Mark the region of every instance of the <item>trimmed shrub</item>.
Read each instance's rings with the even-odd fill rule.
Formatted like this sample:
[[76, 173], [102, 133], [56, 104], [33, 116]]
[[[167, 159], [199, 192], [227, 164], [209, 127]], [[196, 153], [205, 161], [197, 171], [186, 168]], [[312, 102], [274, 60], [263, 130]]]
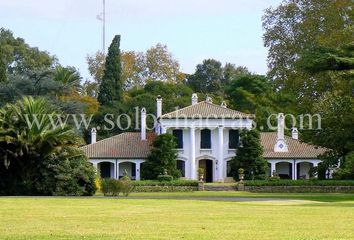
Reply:
[[157, 178], [157, 180], [161, 182], [164, 181], [171, 182], [173, 180], [173, 176], [169, 175], [158, 175]]
[[168, 182], [166, 181], [162, 181], [162, 182], [154, 180], [149, 180], [135, 181], [131, 183], [135, 186], [182, 186], [180, 187], [187, 186], [198, 186], [198, 181], [194, 180], [184, 180], [180, 179], [178, 180], [173, 180]]
[[354, 180], [279, 180], [273, 179], [270, 181], [259, 180], [249, 181], [245, 181], [245, 186], [354, 186]]
[[121, 185], [121, 191], [124, 196], [128, 196], [132, 190], [133, 189], [133, 185], [131, 179], [126, 175], [123, 177], [122, 177], [119, 181]]

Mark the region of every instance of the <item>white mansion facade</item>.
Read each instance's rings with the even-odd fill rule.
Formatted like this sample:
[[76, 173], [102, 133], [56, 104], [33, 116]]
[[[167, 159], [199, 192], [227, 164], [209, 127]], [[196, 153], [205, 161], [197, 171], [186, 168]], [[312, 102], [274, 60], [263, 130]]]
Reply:
[[[222, 182], [233, 181], [230, 172], [229, 161], [235, 156], [236, 150], [239, 146], [239, 133], [241, 129], [251, 129], [255, 116], [227, 108], [226, 104], [215, 105], [209, 97], [204, 101], [198, 102], [198, 96], [193, 93], [191, 105], [173, 112], [162, 114], [162, 99], [158, 96], [156, 103], [156, 111], [157, 123], [155, 127], [155, 132], [146, 132], [146, 112], [144, 107], [141, 111], [141, 132], [127, 132], [96, 142], [96, 130], [92, 129], [91, 144], [82, 148], [92, 163], [98, 170], [102, 177], [120, 178], [126, 171], [132, 179], [140, 180], [140, 168], [150, 152], [151, 143], [156, 135], [170, 133], [176, 137], [178, 155], [177, 166], [184, 178], [198, 180], [197, 168], [203, 168], [205, 172], [205, 181], [210, 182]], [[293, 128], [291, 137], [284, 136], [284, 115], [280, 113], [278, 117], [278, 125], [277, 132], [267, 132], [261, 133], [261, 141], [264, 151], [263, 157], [268, 161], [271, 176], [275, 172], [282, 178], [294, 179], [309, 178], [310, 167], [318, 165], [321, 161], [317, 156], [324, 153], [325, 149], [298, 141], [297, 129]]]

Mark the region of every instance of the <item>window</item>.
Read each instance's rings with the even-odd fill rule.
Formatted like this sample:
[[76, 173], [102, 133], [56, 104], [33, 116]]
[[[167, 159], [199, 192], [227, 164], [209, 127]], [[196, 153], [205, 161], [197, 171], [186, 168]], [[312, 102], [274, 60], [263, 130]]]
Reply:
[[173, 135], [176, 139], [177, 147], [177, 149], [183, 149], [183, 130], [182, 130], [177, 129], [173, 130]]
[[210, 149], [211, 147], [211, 131], [208, 129], [204, 129], [202, 130], [201, 131], [201, 143], [200, 148], [203, 149]]
[[229, 149], [237, 149], [235, 148], [239, 147], [239, 131], [237, 130], [230, 130], [229, 133]]

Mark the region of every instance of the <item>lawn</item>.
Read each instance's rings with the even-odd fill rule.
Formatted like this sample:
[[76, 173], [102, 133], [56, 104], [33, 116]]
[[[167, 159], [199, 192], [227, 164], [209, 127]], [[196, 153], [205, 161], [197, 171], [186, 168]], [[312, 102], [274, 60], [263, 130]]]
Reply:
[[95, 197], [81, 198], [59, 197], [0, 197], [0, 239], [354, 239], [353, 223], [354, 219], [354, 194], [258, 194], [243, 192], [194, 192], [192, 193], [135, 193], [129, 198], [113, 198]]

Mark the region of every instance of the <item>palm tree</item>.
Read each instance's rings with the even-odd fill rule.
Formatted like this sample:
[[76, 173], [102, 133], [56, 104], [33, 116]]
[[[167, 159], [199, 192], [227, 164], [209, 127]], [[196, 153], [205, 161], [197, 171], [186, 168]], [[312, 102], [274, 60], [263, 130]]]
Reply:
[[[0, 164], [0, 176], [6, 176], [23, 184], [33, 187], [33, 183], [37, 181], [40, 175], [40, 167], [43, 161], [63, 153], [80, 154], [83, 156], [82, 152], [78, 151], [78, 146], [82, 144], [83, 140], [77, 135], [71, 127], [65, 124], [61, 125], [53, 126], [61, 116], [42, 98], [34, 99], [31, 97], [25, 97], [13, 104], [8, 104], [0, 110], [0, 160], [3, 160], [4, 164]], [[70, 154], [65, 157], [70, 158]], [[0, 186], [2, 180], [0, 178]]]
[[60, 83], [62, 87], [62, 91], [63, 91], [65, 96], [72, 95], [76, 95], [81, 91], [81, 87], [80, 82], [81, 78], [79, 74], [76, 70], [76, 69], [68, 67], [57, 66], [54, 73], [54, 79], [55, 81]]

